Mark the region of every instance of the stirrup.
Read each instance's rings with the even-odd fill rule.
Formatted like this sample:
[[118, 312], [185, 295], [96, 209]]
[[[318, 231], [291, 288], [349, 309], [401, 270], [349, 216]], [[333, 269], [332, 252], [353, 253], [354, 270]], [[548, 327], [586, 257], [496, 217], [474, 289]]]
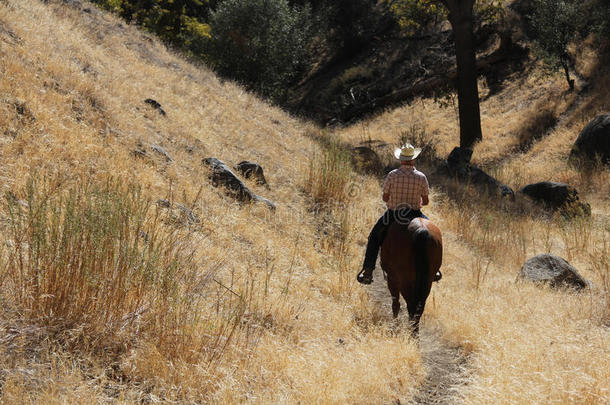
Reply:
[[357, 281], [362, 284], [371, 284], [373, 281], [373, 269], [362, 269], [357, 276]]

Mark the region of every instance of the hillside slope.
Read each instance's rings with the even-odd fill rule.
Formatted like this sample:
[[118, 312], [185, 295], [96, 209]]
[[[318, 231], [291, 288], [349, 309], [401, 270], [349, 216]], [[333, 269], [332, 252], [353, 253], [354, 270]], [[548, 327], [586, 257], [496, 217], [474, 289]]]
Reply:
[[[443, 159], [458, 139], [455, 112], [424, 99], [361, 124], [333, 132], [321, 130], [268, 105], [232, 83], [221, 81], [206, 69], [186, 63], [148, 35], [83, 1], [0, 1], [0, 169], [3, 191], [0, 275], [0, 393], [3, 403], [181, 402], [244, 403], [404, 403], [434, 396], [434, 357], [464, 354], [464, 358], [438, 361], [463, 370], [443, 379], [438, 398], [460, 399], [465, 403], [607, 403], [610, 393], [608, 246], [610, 229], [609, 170], [586, 172], [567, 166], [565, 159], [579, 128], [597, 113], [608, 110], [608, 74], [595, 63], [581, 68], [598, 82], [588, 93], [571, 95], [562, 91], [560, 78], [525, 74], [482, 103], [484, 141], [475, 149], [475, 160], [514, 188], [534, 180], [563, 180], [578, 185], [583, 197], [592, 204], [593, 218], [569, 222], [559, 218], [536, 218], [505, 210], [474, 194], [456, 196], [432, 183], [432, 204], [425, 211], [444, 233], [444, 279], [433, 287], [422, 325], [424, 341], [421, 350], [410, 335], [404, 315], [392, 322], [381, 273], [375, 273], [375, 288], [362, 288], [355, 280], [369, 229], [383, 208], [379, 179], [354, 173], [341, 149], [326, 146], [328, 139], [354, 144], [376, 139], [394, 145], [402, 135], [436, 144], [435, 155]], [[48, 269], [31, 265], [32, 273], [19, 273], [33, 259], [46, 229], [33, 230], [37, 215], [27, 217], [24, 240], [17, 230], [15, 211], [37, 214], [31, 198], [40, 183], [42, 197], [66, 205], [71, 191], [80, 184], [114, 184], [137, 184], [144, 200], [150, 202], [148, 233], [135, 232], [136, 240], [178, 241], [165, 247], [168, 252], [187, 250], [188, 274], [172, 268], [155, 287], [173, 285], [189, 294], [164, 301], [152, 290], [146, 306], [135, 300], [135, 309], [118, 313], [119, 327], [88, 321], [98, 319], [93, 311], [69, 324], [71, 313], [37, 312], [49, 300], [69, 306], [81, 293], [63, 299], [56, 294], [42, 294], [40, 307], [32, 307], [33, 278], [43, 277]], [[589, 292], [578, 294], [513, 283], [520, 266], [531, 254], [549, 251], [564, 256], [595, 284]], [[270, 188], [246, 181], [251, 190], [277, 203], [275, 213], [262, 204], [240, 204], [211, 183], [201, 159], [216, 156], [231, 166], [246, 159], [262, 163]], [[534, 134], [543, 114], [554, 116], [554, 124], [524, 150], [519, 145]], [[78, 262], [96, 254], [97, 245], [90, 243], [92, 250], [73, 254]], [[82, 286], [96, 285], [98, 274], [87, 274]], [[148, 97], [159, 102], [166, 116], [145, 102]], [[54, 218], [59, 222], [70, 213], [63, 210]], [[57, 261], [53, 248], [46, 265]], [[55, 285], [71, 284], [59, 275]], [[58, 252], [64, 244], [53, 238]]]
[[[353, 269], [341, 262], [317, 230], [318, 220], [310, 214], [311, 203], [304, 191], [311, 156], [317, 148], [306, 134], [316, 129], [266, 104], [231, 83], [223, 83], [206, 69], [188, 64], [169, 52], [155, 39], [88, 4], [76, 1], [64, 2], [17, 1], [0, 2], [0, 118], [3, 191], [18, 194], [31, 176], [53, 179], [60, 176], [67, 185], [89, 178], [103, 182], [110, 177], [141, 185], [143, 196], [153, 203], [161, 198], [190, 207], [200, 222], [185, 225], [198, 245], [195, 254], [205, 284], [199, 322], [179, 346], [200, 356], [171, 355], [150, 336], [134, 334], [114, 356], [99, 356], [80, 346], [75, 352], [55, 338], [46, 321], [16, 304], [17, 280], [12, 267], [2, 267], [9, 280], [3, 286], [2, 343], [2, 402], [96, 402], [114, 398], [123, 401], [155, 400], [288, 402], [362, 402], [408, 398], [422, 372], [417, 352], [407, 333], [389, 334], [385, 325], [369, 324], [380, 315], [370, 306], [362, 290], [354, 290]], [[271, 188], [248, 184], [254, 191], [278, 203], [275, 214], [263, 206], [240, 205], [211, 184], [201, 159], [214, 156], [231, 165], [247, 159], [261, 162]], [[226, 346], [211, 342], [210, 348], [225, 347], [219, 359], [199, 347], [205, 333], [227, 341]], [[156, 99], [167, 113], [165, 117], [144, 102], [148, 98]], [[171, 162], [151, 148], [160, 145], [171, 158]], [[221, 327], [233, 328], [231, 334], [221, 331]]]

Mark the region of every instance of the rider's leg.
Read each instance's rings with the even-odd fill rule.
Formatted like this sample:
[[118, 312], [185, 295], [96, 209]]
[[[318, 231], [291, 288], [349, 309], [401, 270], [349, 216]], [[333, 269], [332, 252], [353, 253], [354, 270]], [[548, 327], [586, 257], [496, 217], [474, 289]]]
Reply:
[[358, 275], [357, 280], [364, 284], [370, 284], [372, 281], [372, 274], [375, 267], [378, 255], [379, 249], [390, 225], [394, 221], [394, 216], [392, 210], [387, 210], [379, 219], [373, 228], [369, 235], [364, 261], [362, 269]]

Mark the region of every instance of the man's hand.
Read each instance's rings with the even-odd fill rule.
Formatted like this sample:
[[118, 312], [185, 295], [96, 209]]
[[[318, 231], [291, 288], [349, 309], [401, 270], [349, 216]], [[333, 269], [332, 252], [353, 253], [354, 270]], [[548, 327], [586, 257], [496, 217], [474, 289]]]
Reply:
[[424, 205], [424, 206], [429, 204], [429, 196], [427, 195], [423, 196], [422, 197], [422, 205]]
[[390, 194], [388, 193], [384, 193], [382, 197], [383, 201], [387, 203], [390, 197]]

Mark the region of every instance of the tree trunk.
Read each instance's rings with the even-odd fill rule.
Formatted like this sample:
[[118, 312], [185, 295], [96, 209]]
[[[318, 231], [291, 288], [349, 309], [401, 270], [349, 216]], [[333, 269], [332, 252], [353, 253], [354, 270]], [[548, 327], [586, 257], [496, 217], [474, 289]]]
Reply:
[[563, 56], [560, 60], [561, 66], [563, 67], [566, 80], [569, 85], [570, 90], [573, 91], [574, 89], [574, 85], [575, 81], [570, 77], [568, 60], [564, 57]]
[[457, 69], [458, 76], [457, 81], [460, 133], [460, 147], [471, 148], [474, 144], [482, 139], [482, 135], [480, 119], [479, 98], [477, 82], [477, 75], [475, 45], [473, 30], [473, 8], [474, 0], [442, 0], [449, 11], [449, 20], [452, 26], [454, 35]]

